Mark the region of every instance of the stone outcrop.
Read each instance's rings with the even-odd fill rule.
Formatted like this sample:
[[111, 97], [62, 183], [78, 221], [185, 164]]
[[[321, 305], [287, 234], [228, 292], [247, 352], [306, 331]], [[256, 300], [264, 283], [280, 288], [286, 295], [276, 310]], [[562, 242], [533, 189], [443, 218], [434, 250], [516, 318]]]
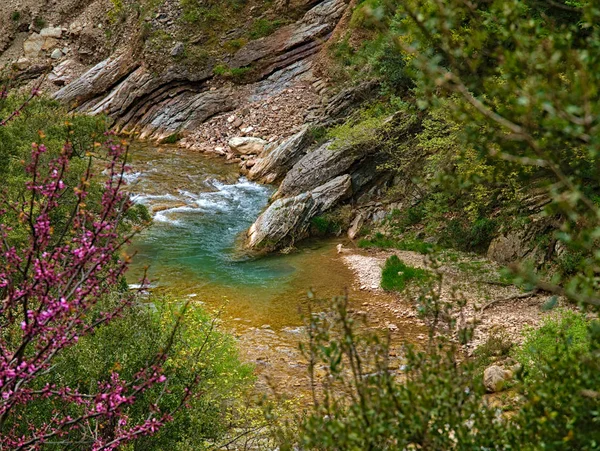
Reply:
[[248, 179], [260, 181], [264, 183], [272, 183], [282, 178], [305, 154], [312, 140], [308, 127], [304, 127], [300, 132], [294, 135], [275, 148], [265, 150], [259, 157], [250, 171], [248, 175]]
[[558, 228], [558, 224], [554, 224], [551, 218], [535, 216], [530, 223], [517, 230], [509, 230], [494, 238], [488, 247], [487, 258], [502, 264], [508, 264], [520, 261], [528, 260], [537, 265], [543, 264], [555, 251], [553, 242], [545, 246], [539, 241], [539, 237], [549, 233], [553, 229]]
[[54, 94], [54, 98], [62, 102], [69, 104], [74, 102], [81, 103], [98, 95], [103, 94], [110, 90], [114, 85], [138, 66], [129, 53], [121, 53], [102, 61], [93, 67], [76, 80], [63, 88]]
[[276, 200], [269, 207], [258, 219], [249, 230], [247, 236], [246, 246], [254, 250], [271, 251], [293, 243], [295, 240], [303, 238], [307, 235], [310, 225], [310, 219], [330, 209], [341, 200], [351, 195], [352, 191], [351, 177], [346, 173], [314, 189], [295, 196]]
[[250, 42], [224, 61], [232, 69], [252, 66], [256, 84], [250, 87], [225, 86], [211, 86], [210, 81], [213, 77], [214, 58], [209, 58], [202, 69], [189, 72], [173, 65], [157, 75], [148, 69], [129, 53], [123, 52], [99, 63], [75, 81], [67, 85], [55, 94], [56, 99], [69, 104], [75, 104], [78, 111], [93, 114], [105, 113], [113, 118], [118, 129], [125, 132], [138, 132], [142, 139], [161, 140], [175, 133], [194, 131], [197, 126], [213, 116], [233, 110], [243, 98], [253, 99], [262, 95], [269, 95], [307, 71], [311, 67], [307, 62], [320, 48], [343, 14], [347, 6], [345, 0], [327, 0], [319, 2], [295, 23], [283, 27], [271, 35]]
[[367, 155], [373, 150], [366, 146], [337, 147], [333, 142], [327, 142], [315, 150], [308, 153], [297, 162], [287, 174], [283, 180], [275, 197], [284, 197], [293, 196], [312, 189], [343, 173], [347, 172], [352, 166]]
[[263, 67], [262, 71], [263, 75], [267, 75], [317, 52], [321, 44], [317, 38], [326, 36], [334, 29], [345, 10], [347, 6], [345, 0], [326, 0], [312, 8], [300, 21], [277, 30], [274, 34], [267, 37], [252, 41], [238, 51], [234, 56], [229, 65], [233, 68], [241, 68], [260, 62]]
[[259, 138], [249, 137], [235, 137], [230, 140], [228, 144], [232, 152], [237, 155], [257, 155], [265, 151], [265, 147], [267, 146], [268, 142], [264, 140]]

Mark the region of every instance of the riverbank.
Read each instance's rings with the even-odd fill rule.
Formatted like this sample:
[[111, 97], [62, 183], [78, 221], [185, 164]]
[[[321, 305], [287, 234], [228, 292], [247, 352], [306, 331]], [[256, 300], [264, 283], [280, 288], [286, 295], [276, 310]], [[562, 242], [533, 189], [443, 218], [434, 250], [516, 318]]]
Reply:
[[[546, 316], [552, 314], [543, 308], [550, 298], [547, 294], [536, 292], [526, 292], [513, 285], [504, 285], [497, 280], [501, 268], [492, 262], [472, 256], [461, 256], [456, 262], [451, 262], [447, 255], [441, 254], [442, 265], [437, 269], [443, 276], [441, 300], [446, 301], [457, 298], [466, 299], [466, 305], [461, 314], [465, 321], [476, 325], [474, 339], [468, 346], [467, 351], [471, 352], [494, 335], [502, 334], [513, 343], [521, 343], [523, 339], [523, 331], [529, 327], [538, 327]], [[394, 254], [407, 265], [419, 268], [431, 269], [431, 263], [426, 256], [415, 252], [394, 250], [362, 249], [344, 249], [341, 258], [344, 263], [354, 274], [353, 290], [372, 293], [372, 301], [363, 307], [367, 313], [386, 311], [395, 316], [398, 322], [409, 320], [421, 326], [425, 325], [418, 317], [416, 304], [405, 294], [385, 292], [381, 287], [381, 272], [386, 260]], [[559, 299], [556, 306], [560, 308], [573, 308], [563, 299]], [[385, 294], [385, 300], [381, 298]]]

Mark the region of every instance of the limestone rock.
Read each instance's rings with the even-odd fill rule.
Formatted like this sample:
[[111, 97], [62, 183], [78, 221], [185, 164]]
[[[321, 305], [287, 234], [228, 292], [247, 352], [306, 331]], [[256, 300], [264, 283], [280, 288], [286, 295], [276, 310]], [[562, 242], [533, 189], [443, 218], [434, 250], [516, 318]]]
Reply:
[[300, 193], [314, 188], [349, 170], [352, 165], [364, 157], [369, 153], [370, 149], [366, 146], [335, 148], [332, 142], [328, 142], [317, 149], [308, 153], [297, 162], [287, 174], [282, 182], [278, 191], [275, 197], [284, 197], [296, 195]]
[[493, 239], [488, 248], [487, 255], [488, 258], [503, 264], [507, 264], [526, 259], [538, 265], [544, 263], [545, 259], [554, 252], [554, 248], [549, 248], [539, 243], [538, 237], [549, 233], [559, 226], [550, 218], [533, 216], [531, 222], [518, 230], [510, 230]]
[[358, 213], [355, 218], [354, 218], [348, 231], [348, 238], [352, 240], [354, 240], [360, 231], [363, 225], [365, 220], [365, 216], [361, 213]]
[[42, 48], [42, 50], [47, 51], [58, 46], [59, 42], [57, 39], [50, 37], [46, 38], [45, 39]]
[[289, 169], [301, 158], [305, 155], [307, 149], [311, 142], [311, 138], [308, 127], [304, 127], [301, 131], [278, 146], [267, 150], [261, 155], [248, 175], [251, 180], [259, 180], [266, 183], [272, 183], [284, 176]]
[[493, 393], [501, 392], [504, 387], [505, 383], [511, 379], [513, 374], [512, 371], [505, 370], [499, 366], [493, 365], [485, 369], [484, 373], [483, 382], [485, 387], [488, 392]]
[[59, 59], [63, 57], [64, 56], [61, 50], [60, 49], [56, 49], [51, 53], [50, 57], [53, 59]]
[[229, 146], [233, 153], [240, 155], [248, 155], [252, 154], [257, 155], [263, 152], [268, 142], [264, 140], [259, 138], [247, 137], [236, 137], [229, 140]]
[[32, 33], [23, 44], [24, 53], [26, 58], [36, 58], [39, 54], [44, 44], [45, 38], [40, 35], [36, 33]]
[[61, 86], [69, 83], [73, 78], [73, 72], [75, 69], [77, 64], [73, 59], [68, 59], [56, 65], [48, 76], [48, 80], [56, 85]]
[[51, 38], [60, 39], [62, 35], [62, 29], [58, 27], [47, 27], [40, 30], [40, 36], [47, 38]]
[[291, 242], [306, 236], [310, 227], [312, 218], [328, 210], [338, 202], [351, 194], [352, 190], [351, 177], [346, 174], [338, 177], [311, 191], [305, 192], [297, 196], [279, 199], [272, 203], [250, 228], [247, 234], [246, 247], [256, 250], [270, 251], [284, 247]]
[[121, 53], [104, 60], [90, 69], [74, 82], [66, 86], [54, 94], [54, 98], [60, 101], [67, 103], [75, 101], [82, 102], [107, 91], [125, 75], [135, 69], [139, 63], [134, 62], [128, 53]]
[[179, 42], [175, 44], [170, 53], [171, 56], [175, 57], [179, 56], [183, 54], [185, 50], [185, 45], [181, 42]]
[[13, 65], [14, 68], [19, 71], [23, 71], [29, 67], [31, 63], [29, 59], [27, 58], [19, 58]]

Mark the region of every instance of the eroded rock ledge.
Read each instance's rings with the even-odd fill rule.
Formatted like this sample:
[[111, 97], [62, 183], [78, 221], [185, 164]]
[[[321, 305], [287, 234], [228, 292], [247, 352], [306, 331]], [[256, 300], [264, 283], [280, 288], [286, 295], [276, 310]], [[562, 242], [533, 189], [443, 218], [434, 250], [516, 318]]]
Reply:
[[123, 132], [137, 132], [142, 139], [161, 140], [175, 133], [189, 132], [213, 116], [235, 109], [242, 100], [279, 91], [311, 68], [310, 58], [317, 53], [339, 21], [347, 6], [345, 0], [324, 0], [313, 7], [296, 23], [283, 27], [270, 36], [250, 42], [235, 53], [226, 63], [231, 69], [252, 67], [256, 82], [248, 86], [241, 86], [212, 84], [215, 61], [208, 62], [204, 69], [191, 73], [187, 70], [172, 66], [158, 76], [143, 64], [138, 63], [130, 53], [124, 52], [106, 59], [89, 70], [78, 79], [55, 93], [55, 98], [73, 106], [77, 111], [92, 114], [105, 113], [114, 119], [117, 129]]

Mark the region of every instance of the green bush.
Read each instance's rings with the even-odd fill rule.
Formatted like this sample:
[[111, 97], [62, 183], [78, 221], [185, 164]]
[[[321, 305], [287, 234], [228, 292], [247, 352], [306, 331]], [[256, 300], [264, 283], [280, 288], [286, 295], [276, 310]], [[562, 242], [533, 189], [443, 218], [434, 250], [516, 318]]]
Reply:
[[441, 244], [448, 247], [453, 247], [463, 251], [470, 252], [484, 253], [488, 248], [498, 227], [497, 221], [487, 218], [479, 218], [473, 222], [469, 222], [462, 219], [453, 219], [447, 222], [442, 232], [441, 240]]
[[[561, 333], [554, 337], [555, 353], [540, 355], [537, 363], [543, 370], [544, 377], [532, 379], [514, 387], [509, 414], [504, 415], [496, 402], [487, 401], [481, 374], [482, 367], [462, 354], [457, 346], [441, 334], [422, 352], [407, 344], [398, 360], [390, 351], [389, 342], [375, 332], [370, 332], [351, 315], [346, 301], [335, 303], [335, 310], [328, 315], [313, 315], [308, 326], [310, 339], [303, 348], [313, 373], [324, 370], [325, 376], [315, 380], [314, 398], [316, 402], [311, 413], [298, 416], [298, 433], [291, 429], [287, 436], [282, 434], [282, 450], [302, 449], [321, 450], [484, 450], [594, 450], [599, 448], [600, 356], [600, 325], [596, 322], [589, 325], [589, 349], [571, 350], [571, 340]], [[506, 355], [508, 347], [503, 338], [490, 343], [481, 352]]]
[[[224, 438], [233, 428], [246, 422], [245, 395], [254, 380], [251, 367], [240, 362], [233, 337], [216, 330], [210, 317], [198, 306], [190, 305], [176, 334], [164, 368], [169, 381], [168, 391], [161, 394], [162, 386], [144, 393], [127, 411], [132, 421], [140, 421], [148, 415], [147, 407], [155, 403], [167, 411], [176, 407], [196, 372], [200, 375], [199, 395], [190, 400], [186, 407], [177, 411], [173, 420], [152, 437], [142, 437], [127, 448], [133, 450], [199, 450], [211, 448], [211, 444]], [[85, 393], [93, 393], [99, 382], [107, 381], [116, 368], [122, 377], [132, 378], [135, 373], [148, 365], [167, 344], [182, 306], [166, 298], [153, 297], [146, 302], [127, 309], [121, 317], [97, 329], [93, 334], [81, 338], [77, 344], [56, 358], [53, 369], [39, 384], [53, 383], [81, 389]], [[30, 419], [39, 418], [41, 423], [48, 418], [54, 408], [76, 408], [65, 406], [55, 406], [40, 401], [23, 413]], [[113, 299], [106, 299], [100, 307], [106, 307], [117, 300], [116, 294]], [[55, 446], [47, 445], [48, 449], [62, 449], [60, 445]]]
[[431, 273], [426, 270], [409, 266], [404, 263], [395, 255], [393, 255], [386, 260], [382, 273], [381, 287], [389, 291], [403, 291], [409, 282], [422, 282], [431, 278]]
[[543, 363], [554, 359], [558, 354], [568, 360], [574, 355], [584, 354], [590, 351], [589, 323], [583, 314], [567, 311], [559, 311], [556, 315], [545, 320], [540, 328], [529, 328], [524, 332], [525, 340], [522, 346], [518, 348], [514, 354], [515, 359], [521, 363], [524, 369], [525, 379], [545, 378]]

